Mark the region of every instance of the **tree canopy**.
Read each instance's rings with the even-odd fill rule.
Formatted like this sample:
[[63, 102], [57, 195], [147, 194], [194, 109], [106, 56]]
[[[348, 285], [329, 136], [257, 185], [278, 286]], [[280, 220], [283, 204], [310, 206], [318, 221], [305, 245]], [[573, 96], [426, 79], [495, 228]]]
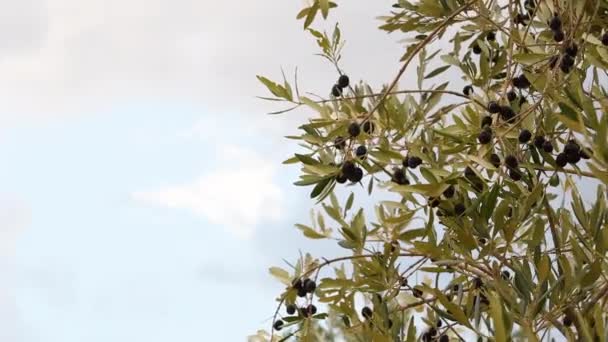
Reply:
[[[312, 221], [295, 225], [306, 238], [335, 240], [343, 256], [332, 259], [307, 254], [290, 256], [293, 262], [269, 270], [286, 288], [278, 295], [273, 318], [251, 341], [375, 341], [540, 340], [603, 341], [608, 340], [608, 220], [606, 193], [608, 181], [608, 110], [608, 0], [401, 0], [387, 9], [378, 29], [398, 35], [407, 42], [396, 76], [378, 90], [341, 69], [343, 35], [337, 23], [330, 32], [314, 29], [339, 9], [339, 1], [313, 0], [296, 15], [319, 45], [320, 55], [336, 68], [336, 81], [315, 97], [300, 91], [296, 79], [277, 82], [257, 76], [272, 96], [263, 98], [283, 105], [274, 115], [300, 108], [309, 113], [309, 120], [299, 128], [300, 135], [287, 137], [298, 141], [302, 147], [283, 163], [300, 165], [301, 175], [295, 186], [310, 187], [311, 204], [318, 208]], [[363, 210], [352, 192], [343, 199], [334, 192], [339, 187], [363, 187], [374, 208]], [[415, 68], [416, 81], [401, 82], [408, 68]]]

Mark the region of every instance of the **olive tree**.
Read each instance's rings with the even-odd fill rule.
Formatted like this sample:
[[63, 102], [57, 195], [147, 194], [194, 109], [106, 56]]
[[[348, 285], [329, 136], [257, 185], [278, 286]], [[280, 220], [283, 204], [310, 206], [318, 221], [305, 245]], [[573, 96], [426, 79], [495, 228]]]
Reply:
[[[306, 110], [309, 118], [294, 138], [303, 147], [284, 163], [301, 165], [301, 175], [294, 185], [310, 187], [311, 204], [319, 207], [312, 221], [296, 225], [306, 238], [334, 240], [343, 256], [331, 259], [310, 255], [297, 255], [284, 267], [271, 267], [269, 272], [286, 286], [275, 302], [272, 321], [249, 340], [358, 341], [550, 340], [599, 341], [608, 340], [608, 220], [606, 193], [608, 171], [608, 99], [605, 87], [608, 79], [608, 0], [401, 0], [387, 9], [378, 29], [408, 38], [396, 75], [379, 90], [341, 70], [342, 33], [337, 24], [331, 33], [313, 28], [339, 9], [337, 1], [313, 0], [296, 15], [320, 46], [320, 55], [336, 68], [336, 84], [320, 91], [327, 97], [304, 96], [295, 80], [277, 82], [257, 76], [272, 95], [263, 99], [285, 104], [275, 113], [285, 113], [297, 108]], [[360, 196], [336, 196], [336, 189], [340, 188], [362, 187], [375, 205], [363, 211]], [[407, 68], [415, 68], [416, 81], [400, 82]]]

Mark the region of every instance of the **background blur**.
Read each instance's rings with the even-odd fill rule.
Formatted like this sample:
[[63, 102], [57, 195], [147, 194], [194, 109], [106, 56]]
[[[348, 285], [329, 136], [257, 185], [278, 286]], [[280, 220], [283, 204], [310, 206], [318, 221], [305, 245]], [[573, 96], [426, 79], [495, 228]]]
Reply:
[[[303, 3], [297, 0], [231, 1], [189, 0], [0, 0], [0, 342], [242, 341], [259, 328], [268, 328], [280, 286], [268, 275], [267, 267], [296, 259], [300, 249], [327, 256], [336, 252], [334, 245], [309, 244], [293, 226], [295, 222], [307, 222], [311, 203], [307, 190], [291, 186], [299, 170], [279, 165], [297, 147], [281, 137], [293, 133], [308, 113], [301, 111], [273, 117], [264, 114], [282, 108], [253, 98], [268, 95], [255, 78], [258, 73], [279, 80], [281, 66], [290, 78], [298, 65], [300, 89], [327, 95], [338, 74], [318, 56], [316, 44], [295, 18]], [[328, 22], [315, 24], [316, 29], [331, 29], [338, 19], [347, 42], [342, 65], [353, 81], [364, 79], [377, 86], [394, 76], [402, 50], [395, 37], [375, 30], [379, 22], [374, 18], [390, 8], [391, 0], [369, 1], [342, 1]]]

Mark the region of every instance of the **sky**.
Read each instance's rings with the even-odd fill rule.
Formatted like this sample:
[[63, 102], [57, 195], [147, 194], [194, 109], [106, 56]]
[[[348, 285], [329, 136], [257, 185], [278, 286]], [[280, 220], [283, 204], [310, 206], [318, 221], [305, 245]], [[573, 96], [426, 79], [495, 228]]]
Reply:
[[[307, 242], [293, 226], [297, 222], [308, 223], [311, 202], [307, 190], [292, 186], [299, 170], [279, 164], [298, 148], [283, 138], [308, 118], [306, 110], [275, 117], [264, 114], [279, 109], [254, 97], [267, 94], [255, 77], [259, 73], [278, 80], [281, 68], [291, 75], [297, 65], [301, 88], [325, 95], [337, 77], [334, 68], [315, 55], [316, 45], [294, 18], [304, 2], [279, 0], [252, 1], [168, 0], [0, 0], [0, 342], [244, 341], [259, 328], [267, 328], [281, 287], [268, 275], [268, 267], [296, 259], [300, 250], [326, 256], [337, 252], [331, 244]], [[397, 36], [389, 36], [375, 29], [392, 1], [381, 0], [371, 2], [343, 1], [328, 22], [319, 21], [315, 29], [330, 29], [338, 19], [347, 42], [342, 65], [354, 81], [365, 79], [376, 87], [395, 75], [402, 49]]]

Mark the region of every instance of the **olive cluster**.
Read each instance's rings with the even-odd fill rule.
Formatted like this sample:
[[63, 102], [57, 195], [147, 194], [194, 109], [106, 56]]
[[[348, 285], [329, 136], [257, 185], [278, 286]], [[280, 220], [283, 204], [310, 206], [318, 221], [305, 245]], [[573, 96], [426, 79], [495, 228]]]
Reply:
[[[349, 181], [353, 183], [357, 183], [361, 181], [363, 177], [363, 169], [357, 165], [357, 161], [362, 161], [367, 158], [368, 150], [367, 146], [363, 144], [358, 146], [354, 150], [354, 158], [349, 160], [345, 158], [345, 160], [341, 163], [339, 172], [335, 177], [336, 183], [343, 184]], [[333, 146], [338, 150], [344, 152], [346, 156], [347, 143], [349, 140], [353, 142], [363, 133], [370, 135], [375, 131], [375, 125], [371, 120], [366, 120], [361, 123], [354, 121], [349, 124], [347, 128], [348, 137], [338, 136], [334, 139]], [[349, 80], [347, 75], [341, 75], [337, 82], [333, 87], [333, 92], [335, 96], [342, 95], [341, 91], [348, 86]]]
[[426, 342], [435, 341], [444, 342], [448, 342], [449, 340], [449, 336], [445, 334], [438, 336], [439, 334], [438, 329], [442, 327], [442, 322], [441, 320], [437, 320], [436, 324], [433, 326], [429, 327], [427, 331], [422, 334], [421, 339], [422, 341]]
[[339, 97], [343, 95], [343, 90], [349, 86], [350, 82], [349, 77], [346, 75], [341, 75], [338, 79], [337, 83], [332, 86], [332, 95], [335, 97]]
[[[313, 294], [317, 286], [314, 280], [307, 278], [296, 278], [292, 283], [292, 288], [297, 291], [297, 297], [305, 297], [309, 294]], [[316, 306], [312, 304], [309, 304], [305, 307], [299, 307], [294, 303], [287, 303], [286, 306], [286, 313], [289, 315], [293, 315], [297, 314], [302, 317], [310, 317], [316, 314], [317, 310]], [[273, 324], [273, 328], [278, 331], [284, 327], [285, 322], [281, 319], [277, 319]]]

